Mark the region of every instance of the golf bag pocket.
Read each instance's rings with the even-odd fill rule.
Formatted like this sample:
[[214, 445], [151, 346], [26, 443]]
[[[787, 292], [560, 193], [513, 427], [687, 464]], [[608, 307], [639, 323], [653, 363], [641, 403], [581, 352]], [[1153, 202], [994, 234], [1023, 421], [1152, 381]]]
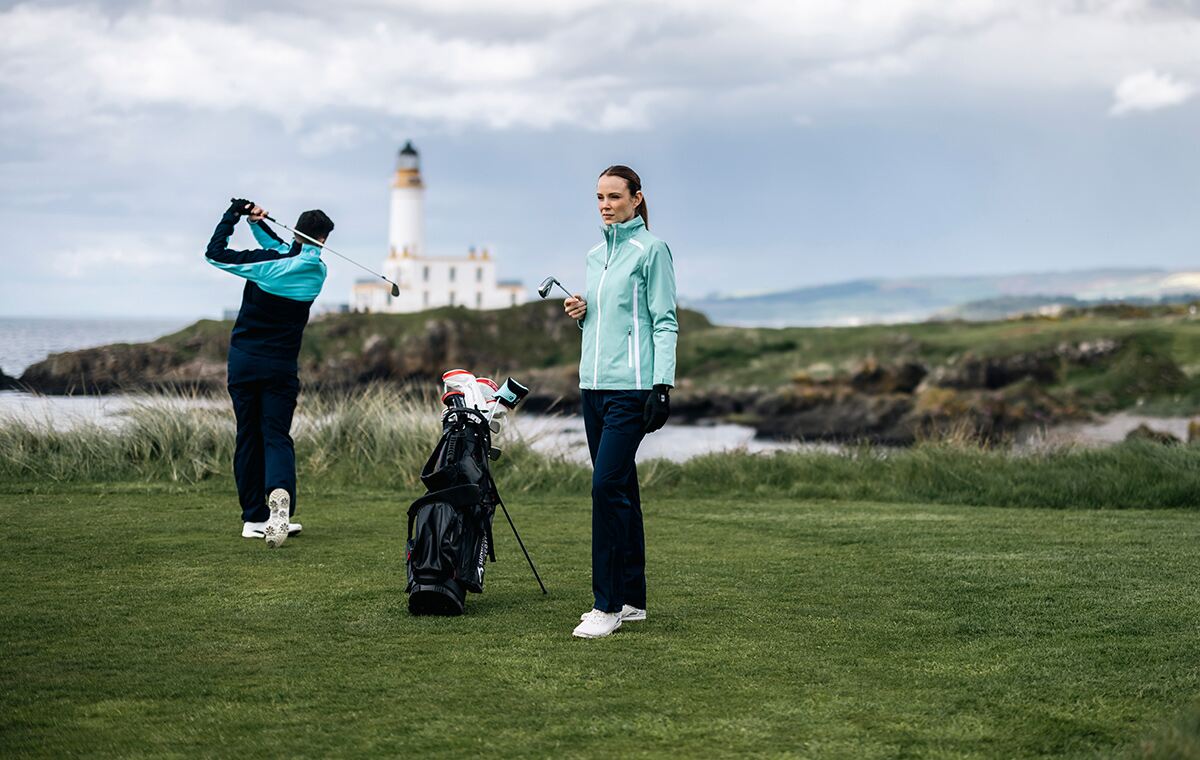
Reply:
[[445, 431], [421, 472], [421, 480], [429, 491], [435, 492], [463, 485], [481, 483], [485, 469], [487, 441], [481, 438], [477, 426], [459, 423], [450, 426]]
[[476, 518], [482, 493], [478, 486], [466, 485], [427, 494], [414, 502], [408, 510], [408, 537], [406, 549], [407, 588], [410, 610], [415, 614], [462, 614], [467, 591], [478, 593], [482, 591], [484, 563], [489, 547], [490, 525], [480, 525]]

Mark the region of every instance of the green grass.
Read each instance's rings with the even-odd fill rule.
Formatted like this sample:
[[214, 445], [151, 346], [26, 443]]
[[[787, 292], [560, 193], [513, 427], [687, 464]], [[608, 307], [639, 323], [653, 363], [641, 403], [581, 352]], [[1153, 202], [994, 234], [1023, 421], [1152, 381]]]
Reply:
[[736, 388], [751, 385], [770, 387], [786, 382], [795, 372], [811, 370], [816, 364], [843, 370], [869, 356], [884, 362], [903, 359], [938, 364], [964, 354], [1001, 357], [1052, 348], [1061, 344], [1108, 339], [1129, 341], [1156, 349], [1156, 355], [1186, 368], [1200, 365], [1200, 321], [1181, 308], [1163, 309], [1150, 316], [1127, 318], [1096, 310], [1070, 314], [1060, 318], [1034, 318], [981, 322], [940, 322], [836, 328], [747, 328], [715, 327], [680, 334], [679, 374], [702, 387], [720, 386]]
[[510, 496], [510, 506], [552, 592], [541, 597], [505, 525], [497, 525], [499, 563], [490, 567], [486, 593], [469, 599], [469, 614], [456, 620], [409, 617], [403, 592], [402, 515], [413, 490], [351, 491], [309, 479], [300, 494], [305, 533], [277, 551], [240, 539], [233, 492], [223, 480], [186, 487], [138, 484], [0, 485], [0, 755], [195, 755], [598, 757], [706, 757], [742, 755], [836, 758], [1092, 757], [1155, 746], [1176, 758], [1191, 724], [1182, 710], [1199, 691], [1200, 527], [1191, 511], [1056, 510], [812, 500], [724, 491], [686, 497], [665, 486], [646, 490], [651, 617], [601, 641], [573, 641], [568, 632], [590, 601], [587, 492]]

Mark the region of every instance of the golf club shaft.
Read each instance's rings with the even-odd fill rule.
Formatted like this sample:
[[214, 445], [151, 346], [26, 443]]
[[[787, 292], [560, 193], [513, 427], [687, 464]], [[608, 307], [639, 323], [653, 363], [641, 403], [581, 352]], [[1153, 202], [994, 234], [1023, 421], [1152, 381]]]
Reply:
[[555, 284], [565, 293], [566, 293], [568, 297], [574, 297], [574, 294], [570, 293], [562, 284], [555, 280]]
[[264, 215], [264, 218], [298, 236], [303, 238], [327, 252], [331, 253], [356, 266], [396, 286], [396, 284], [385, 276], [338, 252], [308, 235], [280, 222], [269, 215]]

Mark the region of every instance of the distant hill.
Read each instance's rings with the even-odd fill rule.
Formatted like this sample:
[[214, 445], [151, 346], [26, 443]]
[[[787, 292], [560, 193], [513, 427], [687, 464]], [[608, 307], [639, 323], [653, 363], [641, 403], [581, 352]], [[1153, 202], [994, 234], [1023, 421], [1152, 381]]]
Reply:
[[844, 326], [917, 322], [936, 317], [954, 316], [954, 311], [972, 304], [991, 304], [1000, 308], [987, 313], [994, 318], [1011, 306], [1020, 312], [1025, 304], [1031, 309], [1054, 303], [1066, 305], [1127, 299], [1150, 301], [1166, 297], [1200, 293], [1200, 272], [1172, 272], [1156, 269], [1100, 269], [1068, 272], [1027, 273], [1010, 275], [897, 279], [865, 279], [820, 286], [742, 296], [718, 296], [686, 301], [686, 305], [707, 315], [714, 323], [738, 326]]

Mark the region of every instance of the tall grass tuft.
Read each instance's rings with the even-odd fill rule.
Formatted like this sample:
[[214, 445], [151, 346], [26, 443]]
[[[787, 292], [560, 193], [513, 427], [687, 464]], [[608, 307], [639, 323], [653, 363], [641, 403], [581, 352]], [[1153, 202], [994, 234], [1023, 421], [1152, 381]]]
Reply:
[[680, 464], [663, 463], [646, 487], [703, 494], [715, 489], [750, 500], [757, 495], [787, 494], [802, 499], [862, 500], [895, 502], [1062, 508], [1194, 508], [1200, 506], [1200, 447], [1168, 446], [1142, 442], [1129, 442], [1101, 449], [1064, 447], [1031, 453], [950, 443], [927, 443], [908, 449], [849, 449], [842, 452], [778, 452], [768, 456], [738, 453], [708, 455]]
[[[638, 465], [645, 496], [665, 493], [753, 501], [756, 496], [790, 496], [800, 500], [819, 499], [1062, 508], [1194, 508], [1200, 505], [1200, 447], [1131, 442], [1102, 449], [1067, 448], [1025, 453], [954, 442], [926, 442], [910, 449], [848, 448], [834, 452], [779, 452], [769, 455], [730, 452], [700, 456], [683, 463], [655, 460]], [[159, 396], [146, 398], [127, 413], [126, 424], [111, 428], [90, 424], [63, 433], [47, 422], [0, 420], [0, 481], [29, 483], [142, 481], [187, 484], [230, 477], [234, 443], [234, 418], [223, 403], [196, 404], [193, 399]], [[419, 474], [441, 431], [436, 398], [373, 387], [347, 396], [302, 396], [294, 427], [299, 475], [309, 489], [323, 485], [421, 493]], [[565, 456], [536, 452], [528, 441], [503, 435], [495, 441], [505, 452], [494, 468], [502, 494], [549, 491], [586, 499], [590, 486], [590, 470]]]
[[[141, 398], [125, 415], [124, 424], [112, 428], [88, 422], [67, 431], [56, 430], [49, 420], [0, 419], [0, 480], [29, 482], [161, 481], [188, 484], [229, 476], [233, 457], [235, 422], [231, 408], [221, 403], [197, 403], [197, 397], [166, 394]], [[336, 485], [420, 489], [419, 475], [441, 432], [439, 405], [434, 395], [374, 387], [348, 395], [301, 396], [293, 427], [298, 473], [311, 481]], [[505, 453], [494, 469], [504, 492], [586, 488], [591, 479], [587, 470], [563, 457], [536, 453], [528, 442], [504, 436], [496, 441]]]

